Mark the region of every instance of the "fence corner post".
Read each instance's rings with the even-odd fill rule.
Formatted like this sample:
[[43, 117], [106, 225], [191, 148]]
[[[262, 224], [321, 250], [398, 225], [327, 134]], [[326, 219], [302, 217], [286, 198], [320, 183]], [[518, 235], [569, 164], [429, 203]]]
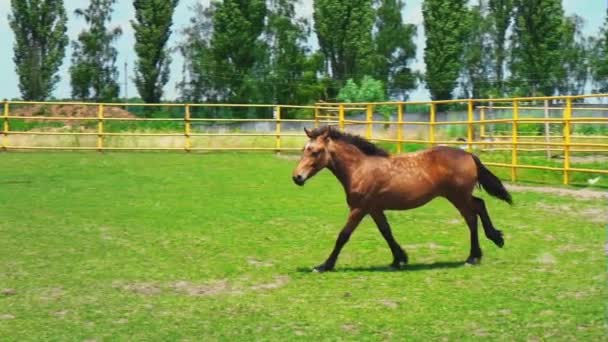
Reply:
[[430, 147], [434, 147], [435, 143], [435, 133], [436, 113], [436, 106], [435, 102], [431, 102], [430, 104], [430, 108], [429, 129], [429, 137]]
[[104, 130], [104, 105], [102, 104], [98, 104], [98, 122], [97, 143], [97, 148], [98, 152], [102, 152], [104, 148], [103, 146]]
[[564, 170], [563, 177], [563, 184], [568, 186], [569, 182], [570, 157], [571, 153], [570, 149], [571, 139], [571, 127], [572, 105], [572, 98], [567, 96], [566, 101], [566, 106], [564, 110], [563, 116], [564, 122], [563, 127], [564, 145], [563, 143], [564, 157], [564, 161], [563, 166]]
[[2, 150], [7, 152], [8, 146], [9, 123], [9, 101], [5, 100], [3, 104], [3, 131], [2, 146]]
[[512, 131], [512, 144], [511, 177], [511, 181], [515, 182], [517, 178], [518, 151], [518, 133], [519, 111], [519, 105], [518, 100], [513, 100]]
[[275, 106], [275, 114], [276, 130], [275, 134], [276, 134], [276, 144], [275, 146], [277, 155], [278, 154], [280, 154], [281, 150], [281, 106]]
[[344, 127], [345, 123], [344, 121], [345, 113], [345, 108], [343, 103], [339, 104], [339, 127], [340, 131], [344, 131]]
[[184, 111], [185, 109], [184, 118], [184, 135], [185, 139], [184, 144], [184, 148], [186, 152], [190, 152], [191, 150], [191, 119], [190, 104], [185, 104], [185, 106]]
[[372, 130], [373, 110], [373, 104], [367, 104], [366, 109], [366, 138], [367, 140], [371, 140], [372, 136]]
[[470, 154], [471, 153], [473, 149], [473, 128], [474, 114], [473, 101], [474, 100], [470, 99], [467, 102], [467, 150]]
[[404, 107], [403, 103], [399, 103], [398, 105], [397, 112], [397, 138], [398, 142], [397, 147], [397, 153], [401, 153], [402, 151], [402, 147], [403, 133], [402, 129], [403, 129], [402, 125], [403, 119]]

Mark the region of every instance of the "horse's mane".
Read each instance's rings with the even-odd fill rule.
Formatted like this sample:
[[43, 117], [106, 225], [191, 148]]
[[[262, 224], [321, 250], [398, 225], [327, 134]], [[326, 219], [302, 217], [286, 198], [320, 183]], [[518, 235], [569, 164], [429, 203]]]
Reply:
[[316, 138], [328, 131], [329, 131], [328, 136], [332, 139], [337, 141], [341, 141], [352, 145], [356, 147], [365, 154], [371, 156], [377, 156], [388, 157], [389, 153], [383, 149], [379, 147], [367, 140], [357, 135], [353, 135], [348, 133], [340, 132], [339, 130], [335, 129], [330, 126], [324, 126], [315, 129], [309, 132], [309, 136], [312, 140]]

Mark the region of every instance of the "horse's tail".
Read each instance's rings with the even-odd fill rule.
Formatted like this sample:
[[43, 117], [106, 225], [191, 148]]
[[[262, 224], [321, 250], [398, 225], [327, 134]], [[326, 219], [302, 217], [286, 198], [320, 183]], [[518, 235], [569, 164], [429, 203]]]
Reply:
[[478, 178], [478, 182], [485, 191], [491, 195], [504, 201], [510, 204], [513, 204], [512, 198], [510, 194], [506, 189], [498, 177], [494, 175], [491, 171], [484, 166], [478, 157], [472, 154], [472, 158], [473, 158], [477, 167]]

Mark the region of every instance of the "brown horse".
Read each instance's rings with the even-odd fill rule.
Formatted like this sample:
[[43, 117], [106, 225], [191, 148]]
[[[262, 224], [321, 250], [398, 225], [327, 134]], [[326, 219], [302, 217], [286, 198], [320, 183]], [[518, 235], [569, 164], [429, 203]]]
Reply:
[[469, 227], [471, 247], [469, 257], [465, 260], [469, 264], [477, 264], [481, 261], [482, 253], [479, 244], [476, 216], [480, 217], [486, 237], [500, 247], [504, 245], [502, 233], [493, 226], [483, 200], [472, 195], [477, 183], [491, 195], [512, 204], [511, 196], [498, 178], [487, 169], [476, 156], [460, 149], [447, 147], [437, 147], [418, 152], [392, 156], [367, 140], [326, 126], [310, 131], [304, 129], [310, 140], [305, 146], [299, 163], [293, 172], [293, 179], [296, 184], [301, 186], [323, 168], [328, 168], [338, 179], [344, 188], [350, 211], [346, 224], [338, 236], [333, 251], [325, 262], [313, 268], [320, 272], [333, 270], [340, 251], [362, 219], [368, 214], [372, 217], [391, 250], [393, 257], [392, 267], [398, 268], [403, 264], [407, 264], [408, 258], [406, 253], [393, 237], [390, 226], [384, 213], [385, 210], [405, 210], [419, 207], [439, 196], [444, 197], [457, 208]]

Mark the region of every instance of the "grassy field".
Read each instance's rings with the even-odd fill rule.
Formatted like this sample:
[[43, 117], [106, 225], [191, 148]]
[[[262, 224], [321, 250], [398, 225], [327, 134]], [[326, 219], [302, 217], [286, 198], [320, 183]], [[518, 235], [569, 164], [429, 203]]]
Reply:
[[410, 254], [410, 267], [401, 271], [389, 270], [390, 252], [370, 219], [366, 218], [347, 245], [334, 272], [323, 274], [311, 273], [309, 268], [325, 259], [347, 214], [342, 189], [326, 170], [301, 189], [292, 184], [289, 176], [296, 161], [267, 154], [89, 153], [0, 153], [0, 339], [11, 341], [38, 340], [206, 340], [457, 340], [606, 340], [605, 203], [533, 193], [515, 193], [513, 208], [483, 194], [495, 225], [505, 233], [506, 245], [502, 250], [483, 238], [484, 260], [480, 267], [461, 266], [469, 251], [468, 231], [458, 213], [443, 199], [409, 212], [390, 212], [389, 217], [396, 236]]

